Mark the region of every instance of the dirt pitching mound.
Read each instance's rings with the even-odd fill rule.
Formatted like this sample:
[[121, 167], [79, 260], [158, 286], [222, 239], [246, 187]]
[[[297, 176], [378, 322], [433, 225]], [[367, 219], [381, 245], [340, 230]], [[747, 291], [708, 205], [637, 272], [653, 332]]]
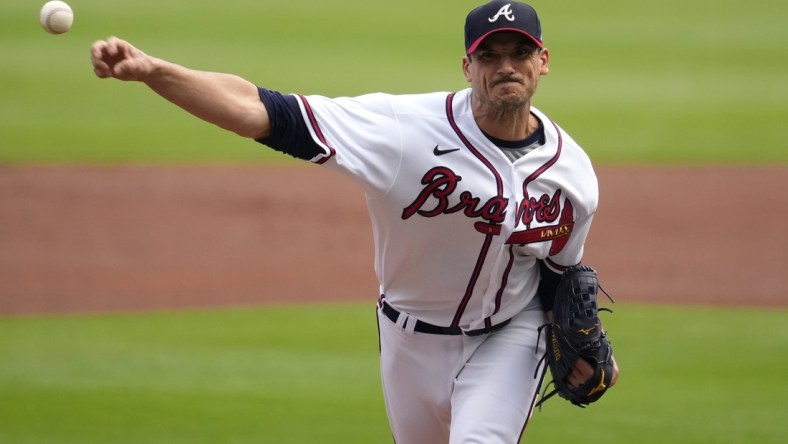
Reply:
[[[335, 300], [375, 300], [378, 291], [373, 272], [373, 250], [370, 224], [361, 189], [344, 177], [314, 166], [281, 168], [257, 167], [0, 167], [0, 313], [7, 314], [194, 308]], [[620, 302], [634, 301], [755, 306], [788, 306], [788, 274], [781, 268], [788, 263], [788, 234], [784, 231], [788, 201], [788, 169], [636, 168], [602, 168], [598, 170], [601, 193], [600, 205], [587, 246], [585, 262], [599, 270], [603, 284]]]

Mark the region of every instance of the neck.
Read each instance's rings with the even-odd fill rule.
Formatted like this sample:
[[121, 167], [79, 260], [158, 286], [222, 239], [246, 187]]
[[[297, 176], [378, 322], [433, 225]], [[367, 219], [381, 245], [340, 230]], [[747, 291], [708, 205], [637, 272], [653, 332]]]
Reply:
[[538, 120], [530, 113], [530, 102], [524, 106], [513, 108], [482, 109], [481, 107], [473, 106], [473, 114], [476, 122], [480, 129], [491, 136], [503, 140], [515, 141], [524, 139], [531, 135], [539, 126]]

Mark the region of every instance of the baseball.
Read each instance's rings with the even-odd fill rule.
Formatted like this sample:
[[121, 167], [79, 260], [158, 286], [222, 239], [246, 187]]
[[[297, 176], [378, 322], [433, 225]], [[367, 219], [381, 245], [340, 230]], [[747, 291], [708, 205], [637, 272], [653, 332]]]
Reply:
[[62, 1], [50, 1], [42, 6], [40, 13], [39, 21], [44, 30], [52, 34], [61, 34], [66, 32], [71, 28], [74, 18], [72, 9], [68, 4]]

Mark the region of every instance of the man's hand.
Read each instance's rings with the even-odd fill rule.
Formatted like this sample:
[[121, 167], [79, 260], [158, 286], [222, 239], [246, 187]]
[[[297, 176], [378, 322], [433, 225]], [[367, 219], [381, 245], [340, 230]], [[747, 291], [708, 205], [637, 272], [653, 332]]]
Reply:
[[[594, 368], [584, 359], [580, 358], [575, 363], [570, 373], [567, 378], [567, 382], [570, 388], [576, 389], [586, 383], [594, 374]], [[619, 371], [617, 363], [614, 357], [612, 359], [614, 373], [608, 388], [614, 386], [618, 377]]]
[[116, 37], [111, 37], [106, 40], [101, 40], [94, 43], [91, 48], [91, 58], [96, 76], [100, 78], [114, 78], [126, 81], [144, 81], [154, 69], [155, 59], [142, 52], [129, 43]]

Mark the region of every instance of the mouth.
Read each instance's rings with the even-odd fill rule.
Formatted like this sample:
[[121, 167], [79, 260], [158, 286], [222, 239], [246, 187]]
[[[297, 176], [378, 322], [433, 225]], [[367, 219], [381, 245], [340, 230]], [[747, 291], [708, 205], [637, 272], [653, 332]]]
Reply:
[[494, 81], [491, 87], [495, 87], [502, 84], [513, 84], [522, 85], [523, 83], [520, 79], [510, 77], [504, 78]]

